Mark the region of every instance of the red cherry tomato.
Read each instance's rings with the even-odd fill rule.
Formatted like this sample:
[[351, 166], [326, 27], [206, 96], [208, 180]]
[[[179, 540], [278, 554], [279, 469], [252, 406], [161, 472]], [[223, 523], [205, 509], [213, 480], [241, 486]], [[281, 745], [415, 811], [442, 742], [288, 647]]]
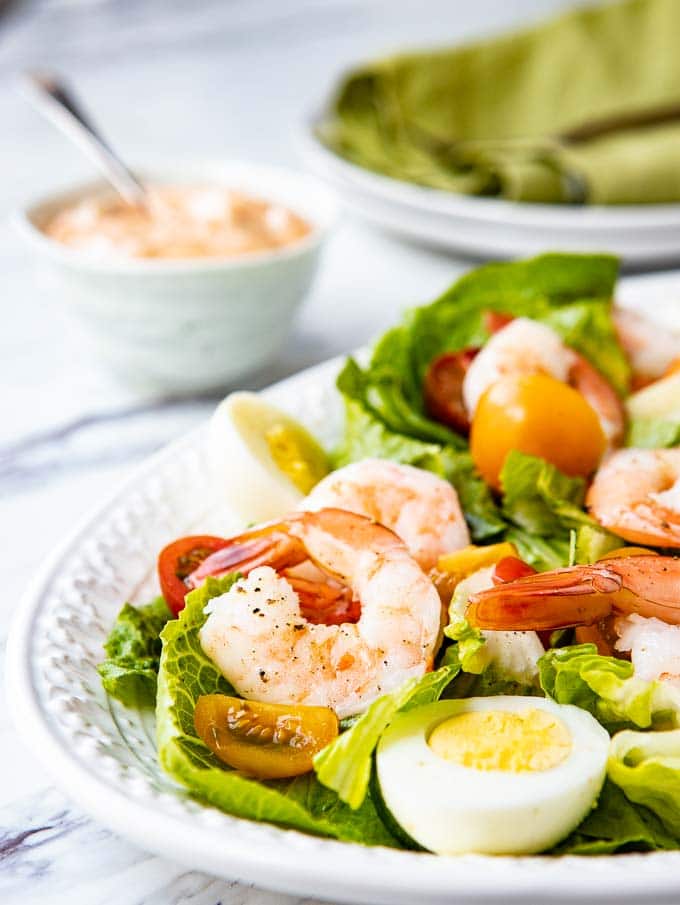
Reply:
[[483, 323], [485, 328], [489, 333], [494, 334], [498, 332], [514, 320], [514, 316], [509, 314], [488, 310], [483, 313]]
[[507, 556], [502, 559], [496, 564], [492, 579], [495, 585], [507, 583], [528, 575], [535, 574], [536, 570], [531, 566], [519, 558], [512, 556]]
[[451, 427], [458, 432], [467, 434], [470, 426], [462, 395], [462, 386], [465, 375], [472, 361], [478, 352], [478, 348], [468, 348], [455, 353], [451, 352], [440, 355], [431, 362], [425, 376], [423, 391], [426, 411], [433, 419]]
[[184, 581], [208, 556], [229, 544], [228, 540], [216, 536], [202, 535], [183, 537], [166, 546], [158, 556], [158, 574], [163, 595], [171, 611], [176, 615], [185, 607], [185, 595], [191, 590]]

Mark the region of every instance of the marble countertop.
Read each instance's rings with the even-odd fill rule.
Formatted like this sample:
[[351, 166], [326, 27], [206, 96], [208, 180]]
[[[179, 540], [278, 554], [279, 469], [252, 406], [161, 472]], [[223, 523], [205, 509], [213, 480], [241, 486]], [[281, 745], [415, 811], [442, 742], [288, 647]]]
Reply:
[[[294, 131], [336, 73], [355, 59], [397, 47], [457, 39], [502, 27], [564, 5], [563, 0], [479, 0], [474, 4], [455, 4], [445, 0], [230, 0], [186, 4], [171, 0], [47, 0], [9, 5], [0, 20], [0, 121], [4, 122], [0, 154], [3, 217], [0, 226], [0, 264], [3, 325], [0, 336], [0, 531], [3, 544], [3, 585], [0, 651], [12, 613], [29, 579], [51, 547], [146, 455], [206, 417], [217, 399], [180, 400], [142, 397], [115, 383], [101, 368], [60, 304], [60, 297], [3, 216], [23, 201], [90, 173], [86, 164], [22, 102], [15, 89], [16, 71], [28, 66], [53, 66], [70, 76], [124, 155], [227, 156], [297, 166]], [[207, 877], [143, 852], [89, 819], [59, 793], [33, 753], [20, 744], [2, 706], [0, 710], [0, 902], [82, 905], [167, 905], [180, 902], [195, 905], [284, 905], [293, 899]], [[391, 323], [406, 306], [435, 297], [467, 264], [438, 253], [405, 245], [345, 217], [330, 243], [319, 275], [283, 355], [264, 372], [247, 381], [247, 388], [260, 387], [303, 367], [356, 347]]]

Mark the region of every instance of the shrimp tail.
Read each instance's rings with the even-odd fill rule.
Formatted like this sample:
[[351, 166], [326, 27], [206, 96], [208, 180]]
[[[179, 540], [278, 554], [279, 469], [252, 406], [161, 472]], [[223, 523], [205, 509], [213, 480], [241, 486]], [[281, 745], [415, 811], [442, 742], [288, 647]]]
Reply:
[[580, 566], [531, 575], [481, 591], [470, 598], [466, 616], [472, 625], [485, 630], [530, 630], [541, 631], [597, 622], [612, 612], [612, 597], [621, 590], [622, 580], [618, 574], [604, 567]]
[[669, 624], [680, 624], [680, 558], [651, 555], [625, 556], [591, 565], [581, 565], [527, 576], [488, 589], [471, 596], [466, 615], [471, 624], [481, 629], [494, 630], [531, 630], [542, 631], [596, 623], [614, 613], [655, 617]]

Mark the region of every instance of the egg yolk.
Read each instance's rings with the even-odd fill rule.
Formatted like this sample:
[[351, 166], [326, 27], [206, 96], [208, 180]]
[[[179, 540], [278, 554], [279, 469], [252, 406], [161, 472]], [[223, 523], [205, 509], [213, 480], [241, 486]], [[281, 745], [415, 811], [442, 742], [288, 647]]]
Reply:
[[428, 743], [435, 754], [447, 761], [478, 770], [497, 770], [511, 772], [544, 771], [555, 767], [568, 757], [572, 746], [571, 737], [565, 725], [551, 713], [536, 708], [518, 712], [493, 710], [465, 712], [450, 718], [437, 726], [430, 735]]
[[292, 482], [303, 494], [307, 494], [325, 475], [328, 469], [317, 451], [311, 447], [303, 433], [298, 434], [286, 424], [280, 423], [271, 426], [265, 432], [265, 439], [270, 453], [279, 470], [289, 478]]

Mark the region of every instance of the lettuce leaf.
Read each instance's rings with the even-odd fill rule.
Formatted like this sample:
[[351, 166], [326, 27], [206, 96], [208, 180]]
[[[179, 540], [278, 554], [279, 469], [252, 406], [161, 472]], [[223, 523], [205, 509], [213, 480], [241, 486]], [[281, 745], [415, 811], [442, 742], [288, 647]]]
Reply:
[[484, 312], [488, 310], [533, 318], [545, 322], [559, 333], [567, 343], [583, 354], [622, 392], [628, 387], [628, 365], [616, 338], [609, 312], [618, 273], [618, 259], [604, 255], [554, 254], [550, 253], [526, 260], [488, 264], [466, 274], [432, 304], [415, 310], [404, 322], [410, 334], [411, 356], [415, 374], [415, 383], [419, 388], [432, 358], [447, 351], [456, 351], [467, 346], [480, 345], [489, 337], [484, 325]]
[[596, 563], [605, 554], [626, 545], [623, 540], [597, 525], [584, 524], [579, 527], [576, 534], [575, 561], [580, 564]]
[[627, 446], [639, 448], [650, 448], [655, 449], [672, 447], [680, 445], [680, 420], [674, 419], [664, 420], [653, 418], [633, 418], [628, 425]]
[[567, 535], [569, 530], [584, 524], [595, 524], [582, 510], [585, 493], [585, 480], [577, 477], [568, 477], [544, 459], [513, 450], [506, 457], [500, 476], [503, 499], [502, 505], [505, 516], [521, 528], [533, 534], [550, 537], [560, 533]]
[[675, 721], [677, 708], [670, 689], [662, 683], [646, 681], [635, 677], [632, 663], [617, 658], [599, 655], [595, 644], [581, 644], [548, 650], [539, 660], [540, 683], [545, 693], [560, 704], [574, 704], [590, 712], [611, 732], [630, 725], [644, 729], [661, 724]]
[[580, 478], [570, 478], [545, 460], [513, 450], [507, 457], [500, 476], [503, 493], [502, 509], [504, 516], [513, 523], [506, 533], [506, 539], [515, 543], [522, 558], [539, 570], [559, 568], [571, 563], [570, 534], [575, 531], [574, 560], [579, 563], [594, 562], [607, 552], [623, 545], [623, 541], [603, 529], [582, 509], [586, 483]]
[[129, 707], [138, 706], [154, 707], [156, 699], [157, 676], [161, 651], [160, 632], [172, 615], [164, 599], [159, 597], [148, 604], [137, 608], [126, 602], [119, 613], [104, 645], [107, 657], [97, 668], [102, 680], [102, 684], [107, 694]]
[[158, 681], [157, 736], [159, 760], [164, 770], [194, 797], [238, 817], [256, 820], [263, 820], [312, 833], [350, 841], [400, 847], [398, 843], [382, 823], [369, 796], [357, 810], [351, 809], [332, 791], [320, 784], [313, 773], [287, 780], [257, 781], [244, 776], [226, 766], [207, 748], [197, 734], [194, 725], [195, 705], [199, 695], [213, 693], [234, 694], [233, 690], [201, 648], [198, 632], [205, 620], [204, 607], [210, 598], [224, 594], [238, 577], [231, 575], [220, 579], [208, 579], [204, 586], [188, 594], [186, 605], [179, 618], [168, 623], [162, 633], [163, 647]]
[[[550, 324], [567, 342], [591, 360], [621, 393], [627, 389], [628, 367], [611, 322], [610, 309], [618, 268], [617, 260], [607, 255], [570, 255], [550, 254], [524, 261], [486, 265], [465, 275], [435, 302], [409, 312], [401, 324], [388, 331], [375, 346], [368, 366], [363, 368], [350, 358], [338, 378], [338, 388], [345, 400], [346, 418], [344, 437], [336, 456], [337, 466], [371, 456], [382, 457], [426, 468], [447, 478], [456, 486], [474, 541], [483, 541], [503, 533], [506, 523], [489, 490], [474, 469], [465, 438], [427, 416], [421, 387], [429, 364], [439, 354], [481, 344], [489, 337], [483, 318], [487, 310], [531, 317]], [[549, 533], [548, 523], [556, 519], [572, 528], [579, 519], [571, 488], [559, 512], [540, 500], [532, 513], [522, 512], [516, 527], [535, 535], [535, 527], [521, 522], [540, 520], [542, 537]], [[524, 544], [532, 562], [545, 569], [564, 562], [563, 549], [526, 538]], [[556, 489], [548, 481], [545, 490], [550, 496]], [[518, 493], [511, 508], [518, 511]]]
[[568, 565], [570, 545], [568, 536], [548, 538], [528, 532], [514, 526], [509, 526], [504, 535], [504, 539], [514, 544], [518, 551], [520, 558], [539, 571], [550, 570]]
[[552, 854], [600, 855], [626, 851], [646, 851], [660, 849], [677, 849], [680, 844], [680, 838], [666, 827], [653, 811], [630, 801], [619, 787], [610, 780], [606, 780], [596, 806], [573, 833], [552, 850]]
[[476, 472], [469, 453], [452, 446], [417, 439], [391, 429], [378, 416], [365, 400], [361, 372], [356, 362], [350, 357], [338, 378], [338, 386], [345, 396], [345, 429], [343, 439], [333, 458], [336, 468], [369, 457], [384, 458], [429, 470], [450, 481], [456, 489], [473, 539], [479, 541], [498, 535], [505, 527], [505, 523], [488, 487]]
[[357, 721], [352, 727], [341, 735], [316, 756], [314, 767], [319, 781], [325, 786], [335, 791], [340, 799], [353, 809], [362, 808], [369, 790], [374, 751], [380, 738], [398, 711], [407, 710], [438, 700], [446, 687], [458, 673], [460, 668], [454, 657], [453, 662], [421, 677], [408, 680], [399, 689], [376, 700]]
[[620, 787], [628, 799], [652, 811], [659, 819], [667, 831], [680, 839], [680, 728], [671, 731], [645, 733], [627, 730], [619, 733], [612, 740], [608, 769], [609, 778]]

